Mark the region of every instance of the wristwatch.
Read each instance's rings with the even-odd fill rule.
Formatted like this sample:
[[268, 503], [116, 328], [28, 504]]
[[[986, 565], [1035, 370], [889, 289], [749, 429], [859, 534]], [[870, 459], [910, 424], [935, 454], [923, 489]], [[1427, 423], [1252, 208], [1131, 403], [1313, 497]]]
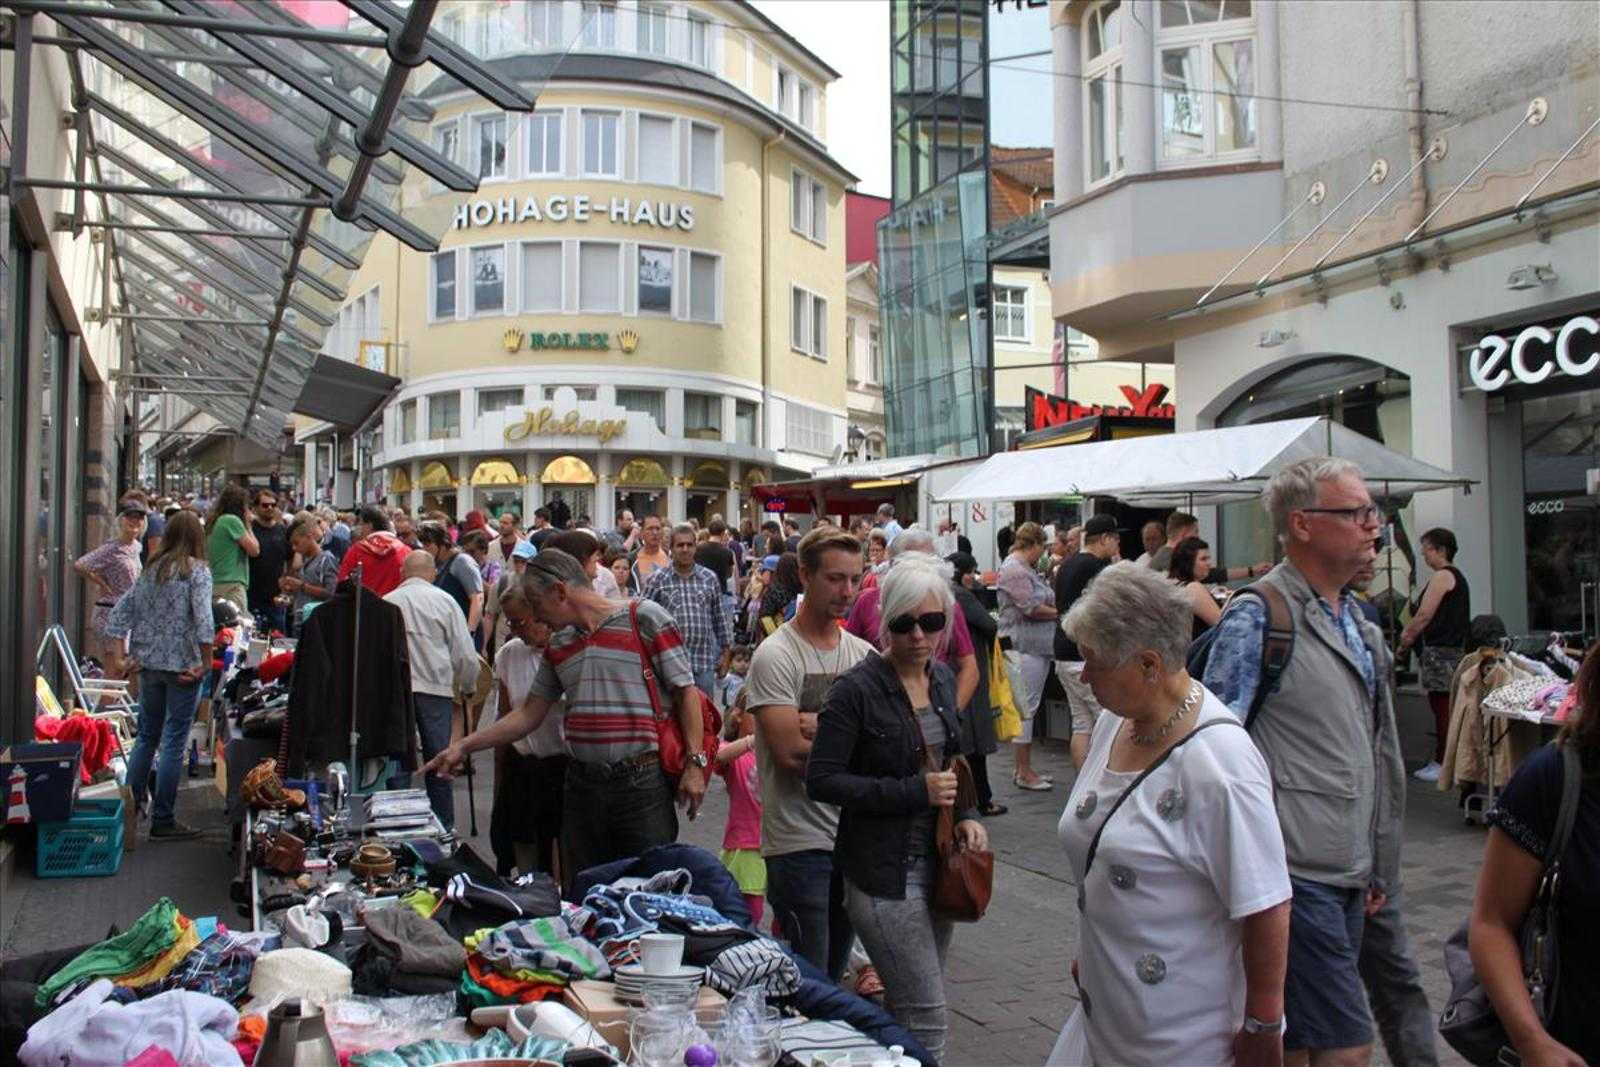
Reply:
[[704, 771], [709, 766], [709, 759], [703, 751], [701, 752], [696, 752], [688, 756], [688, 762], [692, 765]]
[[1242, 1027], [1244, 1033], [1253, 1036], [1263, 1034], [1280, 1034], [1284, 1028], [1284, 1018], [1280, 1016], [1276, 1021], [1264, 1022], [1247, 1014]]

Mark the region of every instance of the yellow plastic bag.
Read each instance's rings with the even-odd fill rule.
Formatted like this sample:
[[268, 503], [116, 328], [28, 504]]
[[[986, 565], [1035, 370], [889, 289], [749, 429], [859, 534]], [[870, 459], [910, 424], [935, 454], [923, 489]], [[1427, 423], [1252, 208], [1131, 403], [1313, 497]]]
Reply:
[[997, 741], [1003, 743], [1011, 740], [1020, 734], [1022, 726], [1022, 717], [1014, 696], [1004, 658], [999, 644], [996, 640], [992, 645], [990, 653], [989, 690], [990, 707], [995, 719], [995, 734]]

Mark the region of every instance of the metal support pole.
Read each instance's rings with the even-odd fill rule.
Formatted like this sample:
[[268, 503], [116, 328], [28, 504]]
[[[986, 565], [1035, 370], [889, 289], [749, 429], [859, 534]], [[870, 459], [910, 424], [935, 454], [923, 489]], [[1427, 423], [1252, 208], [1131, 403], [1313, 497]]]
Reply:
[[189, 316], [148, 313], [103, 311], [104, 318], [143, 321], [191, 323], [206, 325], [250, 326], [265, 327], [271, 324], [269, 320], [261, 319], [229, 318], [225, 319], [211, 318], [199, 315]]
[[367, 122], [355, 139], [361, 154], [332, 210], [337, 218], [349, 222], [358, 218], [362, 195], [373, 167], [384, 151], [388, 131], [411, 71], [424, 61], [428, 29], [439, 0], [414, 0], [401, 27], [390, 33], [387, 49], [391, 64]]
[[301, 208], [325, 206], [324, 200], [314, 197], [285, 197], [251, 194], [239, 194], [205, 190], [183, 189], [153, 189], [141, 186], [101, 183], [88, 183], [38, 178], [21, 178], [13, 176], [13, 183], [32, 187], [70, 190], [82, 188], [87, 191], [125, 195], [260, 204]]
[[254, 418], [262, 389], [272, 358], [278, 337], [283, 325], [283, 314], [293, 287], [300, 259], [305, 249], [314, 211], [310, 206], [302, 212], [300, 223], [291, 244], [290, 263], [284, 274], [284, 279], [275, 307], [266, 342], [263, 348], [256, 380], [247, 403], [244, 424], [248, 428], [249, 421]]
[[83, 220], [82, 225], [91, 228], [213, 237], [219, 237], [251, 241], [284, 242], [289, 241], [289, 234], [254, 234], [243, 231], [214, 228], [203, 228], [122, 222], [109, 220]]

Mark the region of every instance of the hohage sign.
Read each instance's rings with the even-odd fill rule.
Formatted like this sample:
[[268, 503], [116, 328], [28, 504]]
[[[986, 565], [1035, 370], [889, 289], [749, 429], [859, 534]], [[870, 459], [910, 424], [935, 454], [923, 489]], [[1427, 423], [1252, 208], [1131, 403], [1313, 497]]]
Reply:
[[1600, 366], [1600, 349], [1591, 340], [1586, 354], [1579, 355], [1575, 350], [1579, 334], [1600, 335], [1600, 323], [1593, 317], [1580, 315], [1572, 318], [1555, 331], [1541, 325], [1527, 326], [1512, 339], [1497, 335], [1486, 335], [1471, 354], [1468, 365], [1469, 375], [1474, 385], [1487, 392], [1497, 391], [1514, 379], [1522, 384], [1534, 385], [1543, 381], [1558, 369], [1565, 375], [1575, 377], [1587, 375]]
[[691, 231], [695, 223], [695, 210], [692, 205], [669, 201], [633, 200], [623, 197], [592, 198], [584, 194], [571, 195], [555, 194], [543, 197], [532, 195], [520, 198], [510, 196], [493, 199], [476, 199], [457, 205], [452, 228], [459, 229], [525, 222], [585, 222], [608, 219], [615, 223]]
[[585, 418], [575, 410], [558, 417], [551, 407], [526, 410], [522, 419], [508, 426], [503, 433], [505, 442], [515, 442], [538, 436], [562, 436], [595, 437], [603, 445], [624, 433], [628, 427], [625, 419], [605, 419]]

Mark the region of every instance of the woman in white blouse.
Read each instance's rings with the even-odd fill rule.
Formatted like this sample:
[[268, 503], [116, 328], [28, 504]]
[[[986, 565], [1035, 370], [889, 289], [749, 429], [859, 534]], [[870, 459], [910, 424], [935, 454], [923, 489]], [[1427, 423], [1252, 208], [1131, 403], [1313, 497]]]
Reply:
[[1080, 1001], [1052, 1055], [1051, 1064], [1282, 1063], [1283, 993], [1291, 890], [1267, 766], [1232, 712], [1184, 670], [1193, 609], [1185, 592], [1146, 567], [1126, 561], [1103, 570], [1068, 613], [1062, 625], [1084, 653], [1084, 680], [1107, 711], [1096, 723], [1089, 752], [1058, 827], [1078, 884], [1080, 945], [1073, 969]]

